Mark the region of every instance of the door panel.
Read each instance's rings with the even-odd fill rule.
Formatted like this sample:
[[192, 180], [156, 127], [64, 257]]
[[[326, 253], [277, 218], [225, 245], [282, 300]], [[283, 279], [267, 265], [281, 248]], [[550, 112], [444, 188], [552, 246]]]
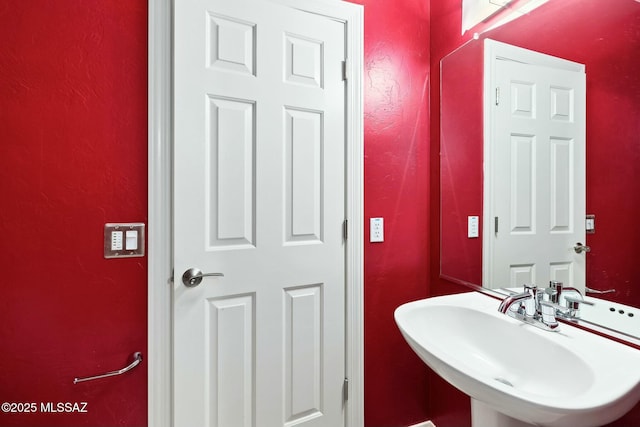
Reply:
[[285, 188], [286, 205], [285, 210], [285, 225], [286, 233], [285, 242], [289, 244], [297, 242], [320, 242], [322, 238], [322, 224], [323, 198], [322, 165], [323, 141], [322, 135], [323, 123], [322, 112], [304, 110], [287, 107], [284, 112], [285, 116], [285, 134], [286, 146], [285, 173], [286, 177]]
[[204, 373], [206, 386], [205, 392], [211, 396], [205, 401], [211, 405], [207, 425], [232, 426], [254, 426], [253, 411], [255, 399], [255, 360], [254, 356], [255, 346], [254, 334], [255, 330], [254, 314], [255, 295], [242, 295], [213, 299], [207, 299], [205, 303], [205, 333], [208, 337], [205, 351], [207, 363]]
[[[345, 218], [345, 84], [342, 78], [342, 62], [345, 58], [345, 28], [342, 22], [263, 0], [191, 0], [175, 4], [175, 40], [174, 265], [174, 425], [221, 426], [338, 426], [344, 424], [342, 387], [345, 371], [345, 245], [341, 227]], [[205, 277], [197, 287], [187, 287], [179, 280], [183, 272], [194, 266], [206, 273], [221, 272], [223, 277]]]
[[285, 389], [285, 423], [294, 423], [304, 417], [321, 416], [323, 388], [322, 373], [322, 310], [322, 285], [317, 284], [307, 286], [285, 289], [285, 318], [284, 322], [285, 354], [285, 381], [288, 385]]
[[585, 255], [575, 253], [573, 248], [577, 242], [584, 242], [585, 194], [585, 86], [584, 73], [538, 66], [505, 60], [496, 60], [496, 86], [500, 95], [496, 102], [493, 128], [495, 137], [491, 146], [491, 169], [493, 188], [490, 204], [492, 210], [490, 216], [495, 222], [493, 231], [489, 237], [491, 262], [490, 287], [520, 286], [526, 283], [545, 287], [550, 280], [559, 280], [568, 285], [583, 289], [585, 282]]
[[254, 246], [255, 224], [255, 128], [255, 103], [251, 101], [222, 99], [209, 96], [207, 100], [206, 143], [204, 157], [207, 187], [205, 196], [207, 201], [206, 208], [206, 232], [209, 248], [220, 247]]

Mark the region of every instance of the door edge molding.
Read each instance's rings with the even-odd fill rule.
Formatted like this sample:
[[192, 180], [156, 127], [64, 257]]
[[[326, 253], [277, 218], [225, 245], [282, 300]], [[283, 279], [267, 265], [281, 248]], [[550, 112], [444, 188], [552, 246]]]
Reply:
[[172, 406], [171, 288], [172, 264], [171, 237], [172, 217], [171, 212], [172, 190], [172, 116], [171, 112], [172, 98], [172, 0], [148, 0], [148, 240], [147, 343], [147, 355], [148, 382], [147, 395], [148, 425], [159, 427], [170, 427], [173, 419]]
[[[147, 352], [148, 382], [148, 424], [157, 427], [170, 427], [173, 421], [172, 400], [172, 351], [171, 290], [173, 257], [172, 252], [172, 139], [173, 121], [171, 112], [172, 100], [172, 0], [148, 0], [148, 284], [147, 320], [148, 346]], [[346, 372], [349, 378], [350, 395], [345, 414], [347, 427], [359, 427], [364, 425], [364, 308], [363, 293], [364, 273], [363, 268], [364, 210], [363, 191], [364, 182], [363, 103], [362, 83], [364, 18], [362, 5], [334, 0], [276, 0], [280, 3], [329, 16], [346, 23], [347, 55], [350, 62], [347, 95], [347, 217], [350, 229], [347, 244], [347, 278], [346, 289], [347, 305]]]

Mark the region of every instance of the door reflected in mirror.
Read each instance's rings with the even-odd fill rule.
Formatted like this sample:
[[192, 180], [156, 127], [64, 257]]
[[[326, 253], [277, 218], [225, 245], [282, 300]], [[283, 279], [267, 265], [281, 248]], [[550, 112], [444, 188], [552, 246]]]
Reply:
[[[584, 64], [586, 68], [586, 212], [599, 218], [596, 232], [579, 241], [591, 248], [591, 252], [582, 254], [586, 259], [586, 286], [593, 289], [616, 289], [615, 293], [597, 296], [632, 306], [640, 306], [640, 269], [636, 268], [635, 242], [640, 239], [640, 228], [635, 220], [640, 210], [640, 169], [636, 166], [640, 160], [640, 26], [640, 3], [633, 0], [606, 2], [595, 0], [552, 0], [531, 13], [466, 43], [444, 58], [441, 66], [441, 276], [452, 281], [483, 286], [483, 243], [488, 225], [485, 216], [483, 181], [483, 105], [482, 41], [488, 38]], [[468, 216], [480, 216], [480, 237], [468, 237]]]

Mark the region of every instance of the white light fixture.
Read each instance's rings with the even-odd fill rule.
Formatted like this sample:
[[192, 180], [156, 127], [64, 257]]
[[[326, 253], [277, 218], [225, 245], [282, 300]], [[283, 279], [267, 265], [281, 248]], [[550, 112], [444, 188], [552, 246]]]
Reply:
[[482, 30], [484, 31], [495, 28], [521, 16], [530, 12], [548, 1], [549, 0], [462, 0], [462, 35], [468, 30], [483, 22], [487, 23], [491, 22], [491, 26]]

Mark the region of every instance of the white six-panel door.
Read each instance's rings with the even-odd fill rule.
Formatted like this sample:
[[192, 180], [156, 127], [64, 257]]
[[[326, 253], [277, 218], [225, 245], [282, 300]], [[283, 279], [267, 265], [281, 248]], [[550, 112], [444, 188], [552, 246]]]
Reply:
[[[342, 63], [345, 59], [345, 30], [342, 22], [262, 0], [192, 0], [175, 2], [174, 119], [174, 356], [174, 426], [341, 426], [344, 422], [342, 389], [345, 376], [345, 246], [342, 226], [345, 218], [345, 92]], [[198, 286], [187, 287], [180, 278], [190, 267], [224, 276], [204, 277]]]
[[491, 213], [485, 218], [491, 230], [486, 237], [490, 247], [485, 286], [495, 287], [518, 286], [531, 283], [545, 288], [550, 280], [560, 280], [566, 285], [585, 289], [585, 254], [574, 251], [576, 243], [585, 241], [585, 72], [566, 70], [499, 59], [495, 63], [495, 85], [491, 94], [493, 114], [489, 155], [490, 197], [486, 198]]

